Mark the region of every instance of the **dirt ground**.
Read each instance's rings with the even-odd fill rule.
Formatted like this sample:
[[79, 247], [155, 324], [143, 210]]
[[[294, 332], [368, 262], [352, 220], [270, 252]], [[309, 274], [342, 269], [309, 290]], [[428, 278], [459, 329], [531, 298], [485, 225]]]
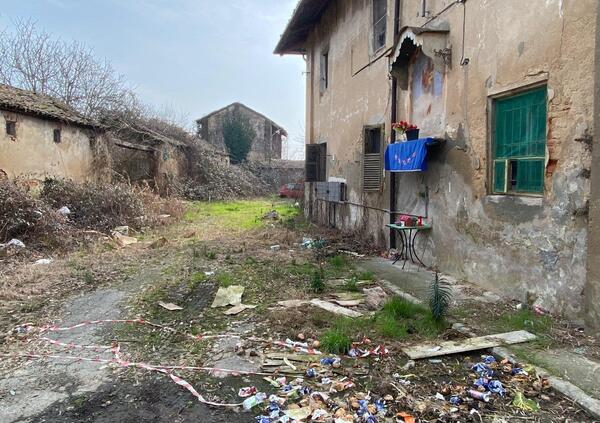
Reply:
[[[554, 391], [532, 373], [516, 378], [505, 364], [494, 364], [495, 377], [507, 388], [504, 396], [492, 395], [489, 402], [475, 400], [466, 393], [477, 377], [470, 367], [481, 360], [481, 352], [410, 362], [400, 349], [407, 344], [464, 337], [447, 326], [432, 324], [425, 309], [395, 310], [379, 301], [364, 300], [364, 289], [378, 288], [378, 275], [361, 273], [357, 266], [358, 257], [338, 252], [342, 249], [366, 254], [375, 252], [357, 240], [309, 225], [296, 215], [300, 212], [291, 203], [272, 199], [191, 205], [183, 220], [166, 227], [134, 235], [139, 242], [120, 249], [103, 239], [84, 244], [79, 250], [55, 257], [50, 265], [34, 266], [26, 256], [3, 263], [0, 279], [0, 353], [0, 422], [196, 422], [256, 421], [255, 416], [268, 414], [268, 401], [247, 412], [238, 407], [218, 407], [203, 404], [165, 373], [125, 363], [144, 363], [163, 368], [170, 365], [233, 369], [248, 375], [211, 370], [178, 369], [171, 372], [191, 384], [208, 402], [240, 403], [239, 389], [247, 386], [288, 399], [281, 408], [323, 407], [329, 414], [352, 409], [364, 397], [373, 408], [377, 399], [382, 408], [374, 421], [411, 421], [400, 412], [419, 421], [503, 421], [576, 422], [593, 421], [584, 411]], [[389, 353], [354, 359], [342, 353], [339, 368], [319, 363], [319, 356], [301, 358], [273, 342], [287, 340], [320, 340], [320, 349], [333, 348], [346, 342], [364, 342], [358, 347], [369, 350], [383, 344]], [[286, 308], [277, 305], [281, 300], [339, 299], [362, 296], [359, 305], [350, 308], [364, 315], [359, 318], [343, 318], [310, 305]], [[230, 316], [223, 313], [228, 308], [210, 308], [218, 288], [243, 285], [242, 303], [257, 307]], [[276, 381], [266, 381], [261, 373], [273, 373], [272, 380], [287, 375], [286, 385], [297, 383], [315, 392], [329, 392], [328, 400], [308, 395], [293, 400]], [[92, 323], [64, 331], [39, 331], [45, 324], [66, 327], [89, 321], [122, 319], [136, 321]], [[516, 407], [514, 399], [519, 392], [539, 406], [537, 412]], [[477, 312], [475, 306], [455, 311], [454, 320], [464, 319], [466, 313]], [[306, 237], [318, 241], [309, 248], [301, 248]], [[275, 207], [278, 219], [261, 218]], [[174, 303], [180, 310], [167, 310], [160, 303]], [[278, 359], [284, 351], [293, 363], [283, 363]], [[320, 375], [306, 378], [306, 369], [313, 369]], [[117, 344], [120, 364], [113, 361]], [[452, 397], [460, 398], [456, 404], [449, 403]], [[351, 380], [354, 386], [340, 385]], [[319, 238], [327, 241], [322, 249]], [[209, 338], [226, 334], [230, 337]]]

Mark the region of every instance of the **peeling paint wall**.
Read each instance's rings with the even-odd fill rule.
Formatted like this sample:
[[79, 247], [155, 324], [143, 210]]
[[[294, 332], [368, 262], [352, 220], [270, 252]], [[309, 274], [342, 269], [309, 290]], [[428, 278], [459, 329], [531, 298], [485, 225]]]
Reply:
[[[426, 261], [444, 271], [524, 301], [528, 298], [546, 308], [573, 317], [580, 316], [586, 267], [587, 210], [589, 196], [590, 148], [593, 123], [593, 56], [596, 22], [594, 0], [562, 1], [558, 0], [504, 1], [474, 0], [452, 6], [450, 0], [427, 0], [428, 17], [418, 17], [422, 1], [406, 0], [402, 2], [400, 27], [409, 26], [448, 29], [445, 46], [452, 49], [451, 61], [437, 76], [425, 60], [411, 69], [411, 84], [397, 93], [398, 120], [411, 120], [423, 127], [421, 136], [444, 136], [446, 143], [430, 151], [429, 170], [421, 174], [402, 174], [397, 177], [397, 211], [422, 215], [427, 207], [434, 226], [430, 236], [422, 238]], [[377, 56], [370, 49], [371, 1], [334, 1], [308, 41], [307, 138], [311, 142], [327, 142], [328, 154], [327, 175], [347, 181], [350, 201], [384, 209], [389, 207], [389, 174], [385, 174], [380, 193], [364, 193], [361, 187], [362, 126], [385, 123], [387, 141], [390, 128], [390, 81], [388, 77], [388, 61], [384, 58], [364, 67]], [[537, 84], [546, 84], [548, 88], [546, 169], [543, 196], [490, 195], [490, 107], [493, 96]], [[389, 217], [385, 212], [344, 204], [336, 204], [333, 219], [330, 204], [314, 203], [313, 218], [343, 229], [368, 233], [384, 247], [388, 233], [383, 228]], [[331, 71], [329, 88], [321, 95], [319, 87], [319, 56], [328, 50]], [[388, 3], [388, 48], [392, 46], [393, 11], [394, 1]], [[423, 76], [427, 77], [428, 90], [423, 90]], [[463, 58], [469, 58], [468, 64], [460, 66]], [[449, 9], [430, 20], [448, 5]]]
[[[19, 177], [28, 178], [34, 180], [43, 180], [46, 176], [68, 178], [79, 181], [108, 177], [108, 155], [106, 139], [103, 135], [94, 133], [92, 130], [76, 126], [8, 111], [0, 111], [0, 170], [4, 171], [10, 178]], [[16, 122], [16, 137], [11, 136], [6, 133], [6, 120]], [[54, 143], [54, 129], [61, 129], [61, 143]]]

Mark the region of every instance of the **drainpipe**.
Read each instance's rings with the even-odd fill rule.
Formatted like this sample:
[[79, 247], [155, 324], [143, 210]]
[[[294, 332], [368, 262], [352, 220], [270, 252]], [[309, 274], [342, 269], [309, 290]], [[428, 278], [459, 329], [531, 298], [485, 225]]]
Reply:
[[[395, 172], [390, 172], [389, 197], [389, 208], [390, 212], [389, 217], [391, 224], [395, 223], [395, 214], [394, 212], [397, 208], [396, 200], [397, 180], [397, 176]], [[391, 99], [391, 112], [390, 117], [391, 121], [390, 126], [397, 120], [397, 81], [396, 77], [392, 76]], [[395, 3], [394, 26], [394, 43], [399, 32], [400, 18], [400, 0], [396, 0]], [[396, 248], [396, 232], [390, 228], [389, 238], [390, 240], [390, 248]], [[394, 130], [390, 130], [390, 143], [395, 143], [396, 139], [396, 134]]]
[[600, 26], [600, 2], [597, 6], [595, 56], [594, 81], [594, 122], [591, 171], [590, 182], [591, 183], [589, 204], [586, 275], [586, 282], [584, 290], [584, 304], [586, 328], [591, 334], [600, 335], [600, 261], [598, 257], [600, 253]]

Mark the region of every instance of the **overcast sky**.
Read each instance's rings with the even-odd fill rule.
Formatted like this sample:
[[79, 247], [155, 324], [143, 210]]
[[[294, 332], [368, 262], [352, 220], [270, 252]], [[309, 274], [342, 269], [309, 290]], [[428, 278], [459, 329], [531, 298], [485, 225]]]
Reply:
[[297, 143], [294, 149], [299, 159], [302, 154], [304, 119], [304, 61], [298, 56], [274, 56], [272, 52], [298, 0], [20, 0], [2, 2], [0, 13], [0, 27], [10, 27], [14, 18], [33, 19], [40, 28], [65, 40], [83, 41], [95, 50], [98, 56], [107, 58], [119, 72], [125, 76], [144, 101], [159, 107], [168, 106], [185, 113], [193, 120], [235, 101], [239, 101], [264, 114], [287, 129], [291, 140]]

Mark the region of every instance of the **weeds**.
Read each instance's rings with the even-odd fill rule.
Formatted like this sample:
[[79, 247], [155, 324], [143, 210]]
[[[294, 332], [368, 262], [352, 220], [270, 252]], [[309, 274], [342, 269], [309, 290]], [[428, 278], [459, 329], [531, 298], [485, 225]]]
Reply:
[[500, 321], [501, 326], [507, 330], [526, 330], [536, 334], [547, 334], [550, 332], [552, 325], [552, 319], [550, 316], [542, 315], [538, 315], [533, 311], [529, 309], [524, 309], [516, 312], [502, 315]]
[[358, 292], [359, 290], [359, 288], [357, 284], [357, 279], [356, 277], [352, 277], [347, 280], [346, 281], [344, 285], [344, 289], [348, 291], [354, 292]]
[[405, 338], [408, 333], [408, 329], [406, 323], [395, 319], [391, 314], [382, 313], [377, 315], [375, 319], [374, 325], [378, 333], [387, 338], [400, 339]]
[[334, 256], [329, 259], [329, 263], [333, 268], [337, 270], [341, 270], [346, 266], [347, 262], [345, 257], [341, 255], [337, 255], [335, 256]]
[[228, 287], [234, 284], [235, 281], [233, 275], [230, 273], [219, 273], [216, 278], [218, 283], [221, 287]]
[[424, 306], [410, 302], [400, 297], [393, 297], [385, 303], [382, 310], [384, 313], [389, 315], [396, 319], [405, 318], [413, 318], [419, 315], [424, 315], [427, 313], [427, 309]]
[[363, 281], [372, 281], [376, 278], [374, 278], [374, 273], [370, 271], [363, 271], [356, 276], [358, 280]]
[[321, 268], [319, 269], [315, 269], [312, 276], [311, 281], [311, 289], [316, 293], [320, 293], [324, 291], [325, 290], [324, 273], [323, 269]]
[[330, 329], [325, 332], [320, 339], [321, 347], [324, 351], [333, 354], [346, 354], [349, 350], [351, 346], [351, 341], [348, 335], [345, 334], [342, 330], [338, 329]]
[[88, 269], [88, 270], [83, 271], [82, 276], [83, 281], [87, 284], [90, 285], [94, 284], [96, 281], [95, 277], [93, 273], [93, 272]]

